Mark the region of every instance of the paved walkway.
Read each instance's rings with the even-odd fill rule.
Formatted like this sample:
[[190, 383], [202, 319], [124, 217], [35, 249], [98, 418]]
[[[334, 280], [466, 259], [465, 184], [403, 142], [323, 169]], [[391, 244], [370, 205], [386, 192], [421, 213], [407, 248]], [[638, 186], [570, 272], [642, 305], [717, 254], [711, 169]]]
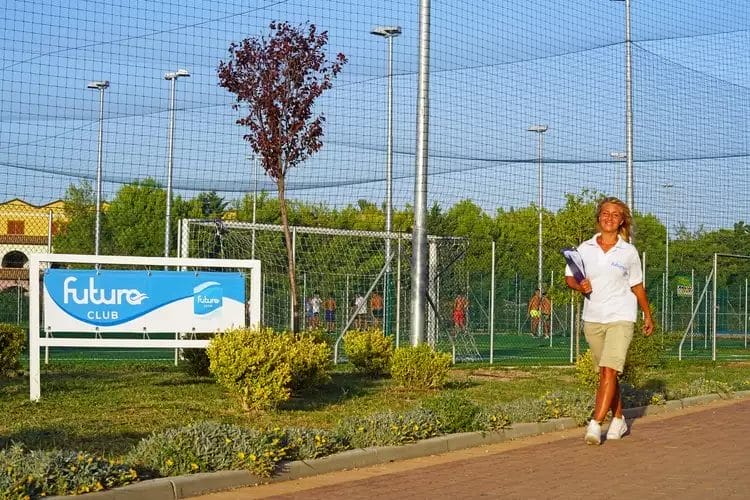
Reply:
[[507, 498], [515, 499], [562, 498], [612, 499], [617, 498], [678, 498], [682, 499], [731, 498], [750, 498], [750, 400], [716, 402], [704, 407], [695, 407], [664, 415], [648, 416], [632, 421], [632, 433], [619, 441], [604, 442], [601, 446], [586, 446], [583, 441], [583, 429], [557, 432], [511, 442], [356, 470], [339, 472], [287, 482], [253, 487], [202, 496], [201, 500], [220, 500], [262, 498], [287, 499], [424, 499]]

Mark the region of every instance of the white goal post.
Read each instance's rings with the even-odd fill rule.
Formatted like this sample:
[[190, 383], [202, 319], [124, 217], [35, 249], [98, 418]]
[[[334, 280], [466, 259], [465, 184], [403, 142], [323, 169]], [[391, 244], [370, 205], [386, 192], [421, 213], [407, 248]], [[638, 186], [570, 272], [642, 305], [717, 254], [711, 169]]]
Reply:
[[[40, 323], [42, 290], [40, 286], [40, 274], [52, 264], [77, 264], [127, 266], [138, 266], [149, 269], [163, 269], [167, 267], [178, 269], [186, 268], [233, 269], [242, 269], [250, 271], [250, 297], [245, 299], [252, 305], [249, 309], [249, 327], [256, 327], [260, 325], [261, 276], [261, 264], [259, 260], [241, 259], [167, 258], [161, 257], [103, 256], [64, 254], [31, 254], [29, 258], [29, 358], [30, 400], [35, 401], [40, 400], [41, 388], [40, 365], [40, 347], [73, 347], [92, 348], [99, 347], [124, 348], [205, 348], [209, 341], [204, 339], [192, 339], [180, 338], [176, 334], [174, 339], [156, 339], [144, 338], [140, 339], [90, 338], [55, 338], [41, 334]], [[207, 326], [202, 330], [192, 329], [196, 333], [217, 331]]]

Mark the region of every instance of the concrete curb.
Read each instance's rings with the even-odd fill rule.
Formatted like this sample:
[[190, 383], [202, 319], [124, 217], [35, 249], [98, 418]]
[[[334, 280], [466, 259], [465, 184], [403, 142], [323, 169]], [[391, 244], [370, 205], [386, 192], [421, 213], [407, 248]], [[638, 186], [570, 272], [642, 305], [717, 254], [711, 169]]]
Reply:
[[[265, 483], [272, 483], [297, 479], [332, 472], [364, 467], [401, 460], [433, 455], [512, 440], [550, 432], [578, 428], [573, 418], [560, 418], [538, 423], [518, 423], [497, 431], [467, 432], [436, 437], [405, 445], [377, 447], [351, 450], [316, 459], [295, 461], [282, 464], [281, 469], [270, 478], [258, 477], [247, 471], [223, 471], [149, 480], [123, 487], [96, 493], [87, 494], [86, 498], [114, 500], [150, 500], [155, 498], [176, 500], [219, 491]], [[624, 409], [623, 413], [628, 420], [677, 410], [692, 406], [706, 404], [723, 399], [718, 393], [668, 401], [664, 404]], [[750, 391], [736, 391], [733, 399], [750, 398]], [[52, 497], [60, 499], [65, 497]]]

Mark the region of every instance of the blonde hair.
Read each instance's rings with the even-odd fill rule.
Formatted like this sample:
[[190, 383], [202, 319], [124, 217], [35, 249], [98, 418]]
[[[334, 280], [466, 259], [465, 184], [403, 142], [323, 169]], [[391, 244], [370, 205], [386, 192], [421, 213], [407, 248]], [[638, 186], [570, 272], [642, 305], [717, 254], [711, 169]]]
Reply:
[[632, 215], [629, 206], [617, 197], [605, 197], [598, 202], [596, 209], [596, 223], [597, 229], [600, 229], [599, 220], [602, 209], [605, 204], [613, 204], [619, 207], [622, 213], [622, 219], [619, 228], [618, 233], [625, 241], [629, 241], [632, 230], [633, 222]]

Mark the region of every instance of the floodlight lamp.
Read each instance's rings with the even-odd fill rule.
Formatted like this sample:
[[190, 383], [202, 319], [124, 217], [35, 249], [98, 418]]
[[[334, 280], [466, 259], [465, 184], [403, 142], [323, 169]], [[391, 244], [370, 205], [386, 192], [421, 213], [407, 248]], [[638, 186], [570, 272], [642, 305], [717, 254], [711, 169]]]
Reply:
[[94, 89], [103, 90], [109, 87], [109, 81], [105, 80], [101, 80], [99, 81], [92, 81], [87, 84], [87, 88]]
[[545, 124], [540, 124], [538, 125], [534, 125], [529, 127], [528, 130], [530, 132], [544, 133], [548, 130], [548, 126]]
[[169, 72], [165, 73], [164, 78], [166, 80], [174, 80], [180, 77], [189, 77], [190, 73], [185, 69], [178, 69], [177, 71], [173, 72]]
[[623, 160], [627, 159], [627, 155], [625, 152], [619, 151], [613, 151], [609, 153], [610, 157], [617, 160]]
[[388, 38], [399, 36], [402, 32], [401, 27], [399, 26], [376, 26], [371, 30], [371, 34]]

